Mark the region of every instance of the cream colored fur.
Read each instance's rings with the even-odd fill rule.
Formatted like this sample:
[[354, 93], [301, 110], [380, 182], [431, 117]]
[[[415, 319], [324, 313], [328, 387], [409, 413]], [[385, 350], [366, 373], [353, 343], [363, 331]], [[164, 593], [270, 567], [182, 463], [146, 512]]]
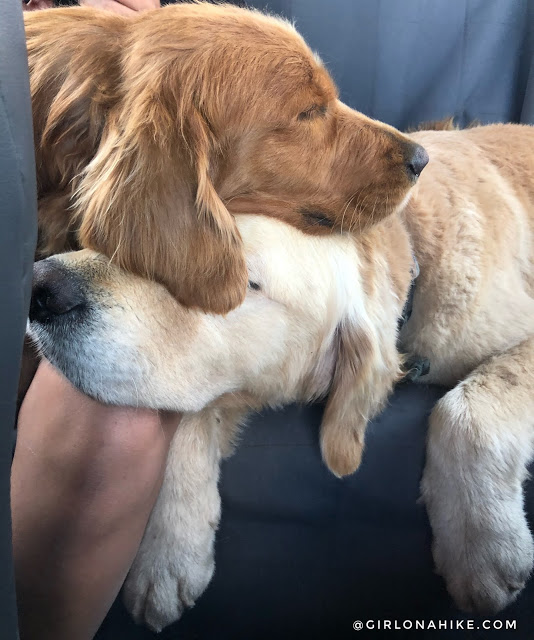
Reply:
[[526, 126], [496, 125], [459, 131], [423, 132], [413, 135], [428, 150], [431, 160], [406, 212], [406, 221], [422, 271], [417, 285], [412, 318], [401, 334], [400, 346], [406, 352], [430, 358], [431, 370], [425, 380], [454, 387], [438, 404], [430, 418], [427, 460], [422, 483], [422, 494], [434, 533], [433, 552], [436, 565], [457, 605], [468, 612], [496, 613], [517, 597], [533, 567], [533, 545], [524, 510], [522, 484], [527, 475], [526, 466], [533, 456], [534, 408], [534, 128]]
[[534, 394], [534, 154], [534, 129], [510, 125], [477, 128], [465, 131], [420, 132], [413, 137], [427, 148], [431, 158], [405, 210], [387, 218], [359, 236], [340, 235], [309, 237], [277, 220], [255, 216], [237, 216], [252, 285], [242, 306], [222, 317], [184, 308], [161, 286], [122, 272], [97, 253], [86, 251], [55, 257], [83, 284], [89, 304], [85, 315], [73, 325], [61, 315], [54, 330], [34, 322], [31, 329], [45, 355], [84, 391], [106, 402], [173, 409], [186, 414], [172, 447], [164, 485], [125, 588], [126, 601], [135, 618], [158, 630], [178, 617], [206, 587], [213, 570], [213, 538], [220, 510], [217, 486], [219, 460], [229, 449], [237, 427], [249, 409], [315, 399], [330, 392], [320, 436], [324, 460], [338, 476], [354, 471], [359, 464], [366, 422], [380, 410], [399, 375], [402, 360], [397, 349], [397, 321], [407, 298], [413, 249], [420, 265], [412, 316], [399, 337], [402, 353], [429, 358], [432, 367], [426, 380], [452, 387], [432, 412], [422, 493], [434, 531], [434, 560], [458, 606], [468, 610], [496, 612], [517, 597], [532, 568], [533, 546], [523, 507], [522, 485], [533, 450]]

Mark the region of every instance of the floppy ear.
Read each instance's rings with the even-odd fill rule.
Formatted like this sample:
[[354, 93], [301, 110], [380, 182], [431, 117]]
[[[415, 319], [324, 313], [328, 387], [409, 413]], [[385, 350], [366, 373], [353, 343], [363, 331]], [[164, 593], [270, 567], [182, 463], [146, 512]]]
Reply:
[[[36, 139], [39, 191], [43, 229], [52, 220], [55, 226], [44, 234], [48, 246], [61, 244], [60, 229], [75, 229], [80, 244], [104, 253], [122, 267], [164, 284], [183, 304], [222, 314], [237, 306], [246, 296], [247, 274], [242, 244], [235, 222], [217, 194], [212, 179], [219, 148], [207, 122], [196, 106], [202, 89], [192, 82], [202, 76], [178, 59], [166, 60], [168, 49], [156, 50], [135, 31], [137, 22], [112, 14], [78, 8], [34, 13], [26, 21]], [[59, 209], [68, 202], [62, 217]]]
[[122, 267], [163, 284], [183, 304], [216, 313], [226, 313], [242, 302], [246, 293], [247, 273], [241, 239], [234, 220], [219, 197], [212, 181], [218, 149], [217, 142], [207, 122], [195, 104], [195, 88], [180, 76], [169, 78], [167, 73], [161, 73], [154, 58], [137, 61], [133, 51], [125, 63], [122, 81], [127, 90], [119, 104], [109, 113], [105, 131], [97, 154], [87, 167], [78, 188], [76, 205], [79, 218], [79, 237], [82, 245], [106, 254]]
[[241, 239], [234, 221], [218, 196], [209, 176], [210, 140], [201, 116], [192, 109], [182, 117], [187, 118], [182, 124], [184, 141], [173, 140], [169, 132], [176, 126], [156, 107], [146, 116], [155, 126], [138, 127], [119, 118], [109, 129], [94, 160], [89, 164], [78, 189], [77, 210], [80, 222], [79, 237], [81, 244], [106, 254], [121, 267], [162, 283], [183, 304], [216, 313], [228, 312], [242, 302], [246, 293], [247, 275]]
[[337, 330], [337, 359], [331, 388], [323, 416], [320, 435], [322, 456], [325, 463], [336, 476], [341, 477], [355, 472], [360, 463], [364, 445], [364, 438], [367, 424], [383, 407], [388, 396], [394, 385], [401, 378], [401, 358], [396, 348], [396, 329], [382, 335], [376, 330], [353, 325], [348, 321], [341, 324]]

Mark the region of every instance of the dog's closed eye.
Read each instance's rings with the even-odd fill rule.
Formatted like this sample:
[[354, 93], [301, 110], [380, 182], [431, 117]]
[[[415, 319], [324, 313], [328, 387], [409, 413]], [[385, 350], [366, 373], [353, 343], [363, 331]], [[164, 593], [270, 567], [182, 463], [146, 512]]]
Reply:
[[319, 226], [323, 227], [332, 228], [333, 226], [333, 221], [324, 212], [317, 210], [310, 209], [305, 207], [300, 208], [300, 212], [304, 220], [311, 226]]
[[313, 105], [300, 113], [297, 117], [298, 121], [310, 120], [317, 116], [325, 117], [327, 109], [325, 105]]

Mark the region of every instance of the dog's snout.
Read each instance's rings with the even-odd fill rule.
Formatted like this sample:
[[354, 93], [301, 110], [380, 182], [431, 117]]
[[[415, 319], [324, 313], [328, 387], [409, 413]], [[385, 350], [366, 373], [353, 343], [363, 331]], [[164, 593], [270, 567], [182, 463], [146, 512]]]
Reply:
[[414, 180], [418, 178], [420, 174], [426, 166], [429, 160], [428, 154], [422, 146], [417, 144], [412, 144], [410, 150], [407, 155], [406, 162], [406, 166], [409, 176]]
[[68, 271], [57, 261], [48, 259], [35, 263], [33, 271], [33, 285], [29, 316], [30, 321], [45, 322], [50, 321], [53, 317], [63, 315], [81, 307], [85, 304], [85, 299], [79, 278], [74, 274]]

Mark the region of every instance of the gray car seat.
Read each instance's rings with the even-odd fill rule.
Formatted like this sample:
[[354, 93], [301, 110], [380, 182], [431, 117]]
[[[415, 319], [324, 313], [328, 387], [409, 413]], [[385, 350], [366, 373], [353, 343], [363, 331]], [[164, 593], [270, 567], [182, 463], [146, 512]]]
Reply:
[[0, 514], [0, 638], [9, 640], [17, 638], [17, 623], [11, 549], [11, 525], [9, 505], [9, 481], [13, 442], [13, 431], [19, 368], [31, 287], [32, 267], [36, 235], [36, 204], [33, 138], [29, 92], [27, 60], [23, 27], [21, 3], [13, 0], [0, 0], [0, 310]]

